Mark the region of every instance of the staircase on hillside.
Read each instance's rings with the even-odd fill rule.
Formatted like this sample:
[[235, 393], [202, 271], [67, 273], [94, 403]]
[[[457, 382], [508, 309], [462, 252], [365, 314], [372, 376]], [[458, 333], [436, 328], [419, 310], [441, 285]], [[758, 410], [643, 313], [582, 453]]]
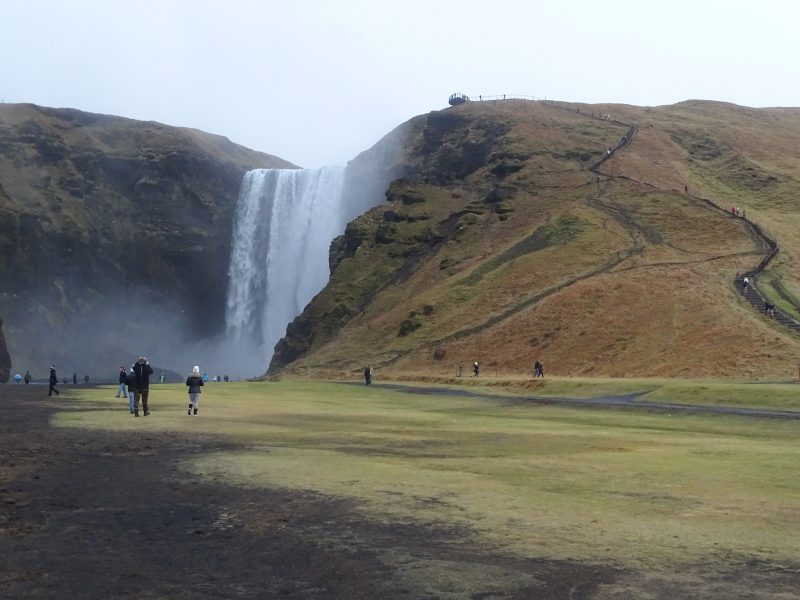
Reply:
[[[755, 280], [758, 274], [762, 272], [779, 251], [779, 244], [758, 225], [742, 215], [740, 218], [750, 226], [755, 234], [763, 240], [769, 247], [770, 251], [752, 271], [736, 276], [734, 280], [734, 286], [755, 309], [767, 318], [773, 319], [778, 323], [796, 333], [800, 334], [800, 322], [776, 307], [773, 309], [774, 316], [766, 317], [765, 310], [766, 300], [755, 286]], [[587, 169], [600, 175], [599, 167], [614, 155], [617, 151], [630, 144], [633, 138], [638, 132], [638, 125], [621, 123], [628, 126], [629, 130], [616, 145], [610, 148], [601, 158]], [[691, 197], [701, 200], [720, 212], [728, 214], [728, 210], [721, 207], [714, 201], [687, 193]], [[745, 290], [744, 286], [744, 276], [749, 278], [749, 284]]]
[[[752, 273], [746, 273], [737, 276], [734, 281], [735, 287], [754, 308], [763, 315], [765, 314], [765, 300], [763, 296], [753, 284], [754, 277]], [[800, 322], [799, 322], [776, 307], [774, 311], [774, 315], [773, 319], [780, 324], [797, 333], [800, 333]], [[750, 279], [750, 283], [745, 289], [743, 280], [746, 275]]]

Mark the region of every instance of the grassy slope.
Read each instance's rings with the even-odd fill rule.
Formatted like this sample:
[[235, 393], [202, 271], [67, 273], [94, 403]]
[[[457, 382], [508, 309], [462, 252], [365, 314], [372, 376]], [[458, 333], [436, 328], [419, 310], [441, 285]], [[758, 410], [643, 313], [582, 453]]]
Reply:
[[[152, 393], [153, 415], [147, 419], [132, 419], [124, 402], [112, 398], [112, 389], [83, 391], [55, 420], [56, 425], [216, 436], [240, 447], [219, 454], [185, 457], [184, 477], [205, 477], [248, 486], [276, 486], [352, 499], [368, 520], [417, 522], [455, 528], [473, 542], [525, 557], [569, 558], [656, 570], [679, 570], [700, 561], [724, 570], [735, 562], [756, 559], [770, 565], [794, 564], [799, 549], [791, 524], [799, 518], [797, 423], [768, 420], [555, 408], [477, 399], [420, 396], [338, 384], [293, 382], [289, 383], [212, 385], [204, 390], [200, 418], [188, 418], [183, 411], [186, 395], [183, 386], [156, 386]], [[728, 392], [752, 399], [743, 403], [758, 404], [753, 385], [730, 386]], [[699, 399], [706, 397], [703, 382], [683, 385]], [[394, 557], [421, 564], [420, 557]]]
[[[800, 348], [796, 338], [760, 318], [742, 303], [730, 285], [734, 274], [752, 268], [766, 251], [741, 222], [683, 194], [683, 186], [720, 204], [741, 206], [778, 236], [785, 248], [777, 267], [791, 293], [795, 275], [788, 266], [800, 242], [786, 217], [792, 209], [794, 162], [781, 157], [800, 143], [800, 132], [793, 112], [761, 111], [708, 103], [691, 103], [656, 109], [616, 106], [594, 107], [625, 122], [638, 122], [641, 128], [633, 143], [603, 165], [600, 184], [586, 167], [627, 130], [623, 126], [590, 118], [593, 107], [583, 106], [581, 113], [536, 102], [471, 103], [450, 111], [470, 119], [469, 135], [456, 130], [442, 140], [429, 162], [446, 165], [441, 157], [493, 120], [511, 128], [497, 140], [484, 166], [463, 179], [436, 185], [405, 183], [390, 196], [391, 206], [378, 207], [359, 220], [367, 235], [381, 227], [384, 210], [426, 215], [429, 220], [391, 224], [392, 239], [379, 243], [369, 239], [337, 268], [328, 287], [313, 303], [308, 313], [321, 322], [338, 307], [350, 306], [350, 318], [328, 336], [318, 335], [311, 353], [288, 369], [295, 373], [342, 373], [372, 364], [389, 373], [441, 374], [454, 372], [456, 362], [478, 360], [489, 370], [507, 374], [527, 371], [538, 356], [549, 365], [550, 372], [564, 375], [735, 376], [750, 372], [762, 377], [792, 374]], [[420, 244], [421, 234], [451, 217], [458, 220], [456, 231], [437, 244]], [[747, 153], [773, 165], [780, 183], [773, 185], [768, 175], [751, 177], [742, 165], [751, 165]], [[422, 254], [409, 276], [393, 279], [409, 252]], [[498, 176], [491, 171], [508, 159], [523, 163], [521, 170]], [[388, 280], [390, 284], [362, 303], [364, 287]], [[495, 187], [510, 191], [501, 202], [484, 201]], [[403, 197], [413, 192], [424, 201], [405, 206]], [[764, 150], [779, 138], [781, 145], [767, 158]], [[444, 350], [444, 359], [434, 360], [435, 349]], [[431, 150], [418, 142], [416, 154]]]

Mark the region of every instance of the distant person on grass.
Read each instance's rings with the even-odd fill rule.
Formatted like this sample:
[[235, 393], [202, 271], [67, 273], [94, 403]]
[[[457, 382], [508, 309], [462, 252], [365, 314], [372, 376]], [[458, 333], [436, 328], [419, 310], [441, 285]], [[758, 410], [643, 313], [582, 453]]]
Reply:
[[463, 361], [459, 361], [458, 365], [457, 376], [459, 378], [463, 376]]
[[24, 377], [25, 385], [30, 384], [32, 377], [29, 370], [26, 370], [26, 373]]
[[137, 361], [133, 367], [136, 377], [136, 382], [135, 386], [136, 392], [134, 411], [134, 416], [138, 418], [139, 414], [138, 407], [141, 398], [142, 407], [144, 416], [148, 416], [150, 413], [148, 405], [149, 395], [149, 376], [154, 372], [146, 357], [142, 356]]
[[364, 376], [366, 385], [370, 385], [372, 380], [372, 371], [371, 366], [367, 366], [364, 370]]
[[128, 396], [126, 389], [127, 381], [127, 374], [125, 369], [122, 365], [118, 368], [120, 369], [118, 383], [119, 383], [117, 393], [115, 396], [116, 398]]
[[188, 392], [189, 396], [189, 400], [188, 415], [197, 415], [198, 411], [201, 388], [204, 384], [203, 378], [200, 374], [199, 366], [195, 365], [192, 370], [192, 374], [187, 377], [186, 384], [189, 388]]
[[479, 377], [480, 371], [480, 367], [478, 362], [476, 361], [473, 366], [473, 373], [475, 378]]
[[51, 365], [50, 369], [49, 382], [49, 391], [48, 396], [52, 396], [53, 391], [56, 395], [60, 395], [58, 391], [55, 387], [58, 383], [58, 379], [56, 373], [55, 366]]
[[542, 378], [544, 377], [543, 370], [543, 364], [538, 358], [535, 362], [534, 366], [534, 370], [535, 378]]
[[77, 384], [78, 383], [77, 378], [77, 374], [75, 373], [73, 373], [72, 380], [73, 384]]

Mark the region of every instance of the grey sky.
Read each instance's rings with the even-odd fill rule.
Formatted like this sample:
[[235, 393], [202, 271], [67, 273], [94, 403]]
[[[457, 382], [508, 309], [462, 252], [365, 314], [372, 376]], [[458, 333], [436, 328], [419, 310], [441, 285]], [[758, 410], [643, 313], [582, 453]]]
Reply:
[[304, 2], [239, 0], [218, 1], [0, 0], [0, 100], [76, 108], [199, 128], [308, 167], [344, 163], [409, 117], [444, 107], [451, 91], [473, 94], [524, 94], [570, 101], [667, 104], [690, 98], [724, 100], [752, 106], [796, 106], [800, 97], [800, 44], [795, 30], [800, 19], [800, 3], [792, 1], [622, 1], [405, 0], [398, 2], [309, 0]]

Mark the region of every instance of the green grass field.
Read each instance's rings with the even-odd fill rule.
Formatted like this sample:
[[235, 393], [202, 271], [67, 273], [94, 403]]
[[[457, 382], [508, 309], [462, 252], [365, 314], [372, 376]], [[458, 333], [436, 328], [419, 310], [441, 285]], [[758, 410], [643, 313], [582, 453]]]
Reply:
[[[800, 519], [800, 421], [556, 407], [487, 399], [418, 395], [336, 383], [288, 381], [275, 383], [208, 384], [197, 417], [187, 417], [185, 386], [157, 385], [151, 392], [152, 416], [135, 420], [127, 413], [127, 403], [114, 398], [113, 387], [75, 392], [54, 419], [54, 425], [124, 431], [170, 432], [188, 436], [213, 436], [239, 447], [232, 451], [186, 456], [182, 475], [244, 486], [277, 487], [311, 492], [352, 501], [364, 518], [384, 522], [410, 522], [448, 527], [474, 544], [525, 557], [564, 558], [656, 569], [707, 560], [728, 564], [755, 558], [777, 566], [796, 563], [800, 550], [796, 529]], [[772, 386], [675, 382], [671, 392], [682, 390], [682, 400], [758, 404], [747, 399], [758, 386], [757, 398], [768, 398]], [[549, 389], [571, 395], [592, 391], [587, 381], [561, 381]], [[797, 406], [787, 386], [775, 386], [775, 406]], [[597, 381], [598, 397], [628, 384]], [[650, 382], [662, 395], [671, 390], [665, 381]]]

